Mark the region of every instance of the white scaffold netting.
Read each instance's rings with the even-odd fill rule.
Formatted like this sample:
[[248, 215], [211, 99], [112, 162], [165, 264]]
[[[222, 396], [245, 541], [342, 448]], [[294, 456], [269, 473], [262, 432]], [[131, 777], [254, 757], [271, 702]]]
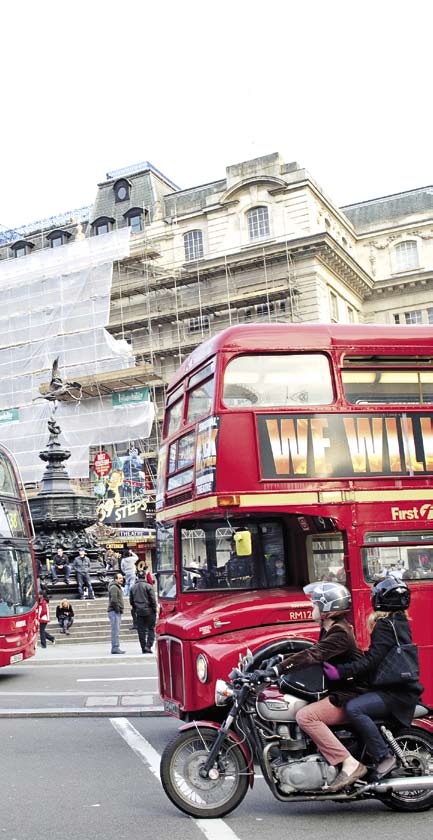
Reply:
[[[15, 454], [25, 483], [39, 481], [44, 467], [38, 456], [48, 440], [47, 419], [54, 405], [39, 397], [39, 386], [50, 381], [53, 362], [58, 357], [61, 377], [69, 381], [80, 381], [80, 377], [106, 371], [122, 370], [134, 367], [135, 361], [130, 345], [124, 340], [116, 340], [106, 331], [109, 319], [113, 261], [128, 257], [130, 229], [129, 228], [99, 236], [80, 240], [57, 248], [38, 251], [28, 256], [0, 262], [0, 439]], [[59, 402], [56, 417], [62, 428], [61, 440], [72, 453], [67, 467], [72, 478], [89, 476], [89, 446], [123, 442], [132, 439], [147, 438], [150, 434], [154, 416], [154, 406], [150, 401], [139, 404], [112, 406], [111, 396], [72, 402]]]

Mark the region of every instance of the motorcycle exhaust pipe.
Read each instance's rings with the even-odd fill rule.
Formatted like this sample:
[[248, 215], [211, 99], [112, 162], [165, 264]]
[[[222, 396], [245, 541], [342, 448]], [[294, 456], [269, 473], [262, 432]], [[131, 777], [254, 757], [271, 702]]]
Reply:
[[384, 794], [395, 792], [403, 791], [420, 790], [433, 789], [433, 775], [427, 775], [425, 776], [409, 777], [391, 778], [381, 781], [369, 784], [364, 787], [362, 793], [368, 792]]

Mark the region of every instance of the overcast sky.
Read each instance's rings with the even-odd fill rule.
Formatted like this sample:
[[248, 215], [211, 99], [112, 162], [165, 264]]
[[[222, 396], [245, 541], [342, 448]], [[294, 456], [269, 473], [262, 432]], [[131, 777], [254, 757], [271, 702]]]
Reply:
[[183, 189], [225, 177], [225, 166], [278, 150], [286, 162], [298, 160], [339, 206], [432, 183], [432, 3], [425, 1], [351, 0], [260, 0], [186, 0], [182, 2], [145, 0], [74, 0], [65, 4], [55, 0], [24, 0], [2, 6], [0, 67], [2, 80], [0, 225], [12, 227], [94, 202], [96, 187], [108, 171], [148, 159]]

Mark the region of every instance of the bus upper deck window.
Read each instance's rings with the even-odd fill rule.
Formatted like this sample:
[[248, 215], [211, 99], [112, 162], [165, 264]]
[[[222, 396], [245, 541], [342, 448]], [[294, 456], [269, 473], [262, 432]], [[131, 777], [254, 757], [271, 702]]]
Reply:
[[184, 401], [183, 386], [181, 385], [168, 395], [165, 410], [164, 433], [164, 438], [171, 435], [180, 428], [183, 415]]
[[255, 406], [284, 407], [290, 406], [297, 407], [331, 404], [334, 399], [331, 371], [327, 357], [319, 353], [306, 353], [302, 354], [250, 354], [237, 357], [227, 364], [224, 376], [223, 402], [229, 407]]
[[377, 367], [369, 370], [364, 368], [359, 370], [354, 369], [342, 371], [342, 378], [345, 395], [348, 402], [352, 404], [370, 404], [375, 403], [398, 404], [433, 404], [433, 370], [414, 370], [382, 369]]
[[188, 383], [187, 398], [187, 410], [186, 423], [194, 422], [203, 417], [209, 414], [212, 408], [214, 393], [214, 382], [215, 360], [213, 357], [207, 364], [191, 376]]

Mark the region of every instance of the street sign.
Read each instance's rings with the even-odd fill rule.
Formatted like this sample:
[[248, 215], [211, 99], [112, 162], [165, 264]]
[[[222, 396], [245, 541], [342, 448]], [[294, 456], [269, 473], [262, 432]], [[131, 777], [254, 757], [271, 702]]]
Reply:
[[146, 386], [141, 388], [137, 388], [119, 391], [112, 393], [112, 403], [113, 407], [128, 404], [133, 404], [145, 402], [149, 400], [149, 390]]
[[103, 477], [109, 474], [111, 470], [112, 466], [112, 461], [110, 456], [107, 452], [103, 451], [99, 451], [94, 458], [94, 471], [98, 476]]
[[18, 409], [12, 408], [14, 409], [5, 409], [0, 411], [0, 423], [4, 423], [19, 420], [19, 413]]

